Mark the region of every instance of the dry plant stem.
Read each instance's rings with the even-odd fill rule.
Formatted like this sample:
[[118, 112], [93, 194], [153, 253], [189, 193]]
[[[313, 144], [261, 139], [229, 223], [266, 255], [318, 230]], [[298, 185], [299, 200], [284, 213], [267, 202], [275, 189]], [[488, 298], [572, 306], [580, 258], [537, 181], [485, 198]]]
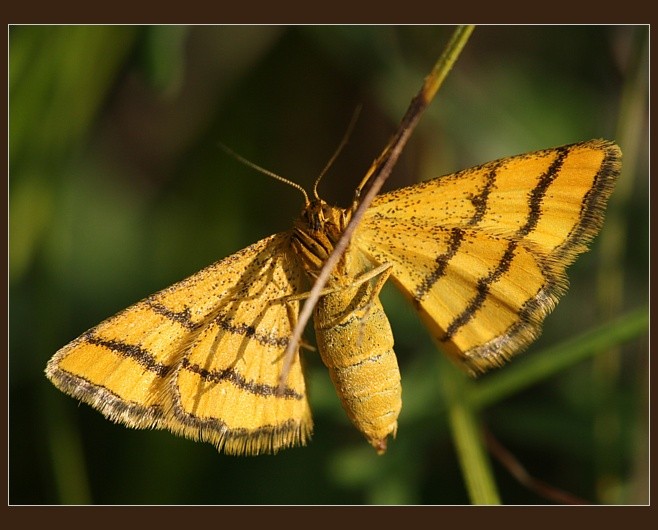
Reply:
[[[403, 149], [419, 121], [424, 111], [430, 103], [461, 52], [474, 28], [473, 26], [459, 26], [455, 30], [445, 50], [426, 79], [420, 91], [412, 100], [401, 122], [397, 132], [367, 173], [357, 190], [354, 202], [352, 218], [330, 256], [325, 263], [301, 311], [295, 328], [284, 354], [285, 360], [279, 383], [279, 392], [283, 387], [303, 331], [310, 318], [328, 278], [345, 251], [355, 230], [367, 209], [394, 167]], [[367, 187], [367, 193], [361, 198], [361, 191]]]
[[507, 450], [488, 430], [485, 430], [485, 436], [488, 448], [490, 452], [508, 471], [517, 481], [528, 489], [547, 499], [560, 504], [575, 505], [586, 505], [591, 503], [574, 495], [554, 487], [530, 475], [525, 468], [512, 453]]

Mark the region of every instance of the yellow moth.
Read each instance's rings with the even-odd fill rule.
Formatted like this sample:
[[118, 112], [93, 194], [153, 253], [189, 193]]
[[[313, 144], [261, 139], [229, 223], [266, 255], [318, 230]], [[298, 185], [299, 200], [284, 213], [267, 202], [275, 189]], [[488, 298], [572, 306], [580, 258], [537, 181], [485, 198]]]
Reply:
[[[355, 426], [379, 453], [385, 452], [388, 436], [395, 436], [401, 404], [401, 387], [391, 328], [378, 297], [384, 283], [390, 278], [414, 306], [439, 346], [458, 364], [474, 375], [500, 365], [535, 339], [543, 321], [567, 286], [566, 269], [601, 227], [605, 206], [621, 167], [621, 151], [612, 141], [594, 140], [502, 159], [376, 196], [357, 225], [340, 260], [330, 274], [313, 313], [318, 348], [346, 412]], [[431, 75], [403, 121], [400, 129], [358, 187], [352, 207], [343, 209], [328, 205], [314, 193], [291, 230], [264, 239], [147, 298], [99, 324], [59, 350], [47, 364], [46, 376], [61, 390], [93, 406], [110, 419], [135, 428], [162, 428], [192, 439], [210, 442], [228, 454], [253, 455], [305, 444], [313, 428], [298, 346], [291, 339], [299, 317], [300, 305], [355, 214], [369, 177], [387, 163], [406, 141], [414, 121], [431, 98], [427, 88]], [[285, 355], [290, 344], [293, 356]]]
[[[388, 275], [413, 304], [441, 348], [467, 370], [477, 373], [499, 365], [537, 337], [543, 319], [566, 288], [565, 269], [601, 227], [605, 205], [620, 169], [620, 149], [609, 141], [595, 140], [499, 160], [377, 196], [356, 230], [346, 253], [335, 268], [313, 315], [319, 350], [350, 419], [380, 453], [385, 450], [387, 436], [395, 434], [401, 405], [401, 387], [390, 326], [377, 296]], [[110, 419], [135, 428], [165, 428], [192, 439], [208, 441], [230, 454], [257, 454], [305, 443], [313, 427], [298, 351], [280, 393], [276, 391], [286, 348], [297, 318], [299, 303], [350, 219], [351, 210], [333, 207], [317, 199], [307, 202], [293, 229], [264, 239], [129, 308], [96, 326], [57, 352], [47, 365], [46, 374], [59, 389], [97, 408]]]

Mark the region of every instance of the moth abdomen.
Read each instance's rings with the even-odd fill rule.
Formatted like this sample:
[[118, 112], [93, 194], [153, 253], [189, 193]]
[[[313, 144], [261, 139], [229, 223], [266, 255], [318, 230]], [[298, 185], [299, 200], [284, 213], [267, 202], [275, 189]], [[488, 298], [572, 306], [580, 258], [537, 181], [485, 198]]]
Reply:
[[393, 336], [388, 320], [372, 286], [367, 282], [358, 289], [350, 288], [326, 295], [319, 302], [315, 312], [316, 339], [323, 363], [327, 366], [336, 391], [350, 420], [380, 454], [385, 453], [387, 437], [396, 433], [398, 416], [401, 409], [401, 389], [399, 369], [393, 347]]

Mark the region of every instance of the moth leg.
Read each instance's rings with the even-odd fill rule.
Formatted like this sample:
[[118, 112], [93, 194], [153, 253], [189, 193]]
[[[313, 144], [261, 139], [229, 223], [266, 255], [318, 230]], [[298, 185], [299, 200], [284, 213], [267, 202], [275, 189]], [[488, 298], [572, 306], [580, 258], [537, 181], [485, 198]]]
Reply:
[[[373, 284], [369, 293], [368, 301], [359, 311], [361, 320], [363, 321], [367, 319], [384, 285], [392, 273], [392, 264], [386, 263], [369, 271], [357, 279], [357, 281], [351, 286], [357, 286], [376, 277], [375, 283]], [[361, 325], [357, 340], [359, 345], [363, 342], [365, 325]]]
[[[285, 303], [289, 303], [295, 301], [299, 301], [304, 300], [310, 297], [310, 291], [303, 293], [289, 296], [285, 297]], [[319, 292], [319, 296], [323, 296], [334, 293], [342, 289], [339, 287], [334, 287], [330, 288], [326, 288]]]
[[[382, 276], [375, 285], [376, 289], [374, 295], [378, 294], [391, 273], [392, 264], [386, 263], [375, 268], [367, 272], [348, 285], [331, 287], [323, 289], [319, 294], [319, 296], [323, 296], [334, 293], [339, 292], [348, 288], [352, 288], [357, 287], [366, 282], [379, 275], [383, 275]], [[310, 291], [308, 292], [289, 296], [285, 298], [286, 303], [288, 302], [304, 300], [310, 297]]]
[[[294, 296], [292, 301], [290, 298], [285, 298], [284, 301], [288, 315], [289, 320], [291, 324], [291, 329], [294, 329], [297, 324], [298, 310], [290, 302], [294, 301]], [[309, 351], [316, 351], [316, 348], [302, 337], [299, 342], [299, 347]]]
[[390, 276], [392, 272], [392, 263], [386, 263], [375, 268], [358, 278], [353, 286], [357, 286], [379, 275], [379, 277], [373, 287], [372, 297], [376, 297], [379, 293]]
[[371, 270], [356, 278], [354, 282], [348, 285], [347, 288], [352, 288], [357, 287], [375, 278], [376, 278], [376, 282], [372, 286], [368, 295], [368, 302], [358, 309], [362, 319], [363, 318], [367, 317], [372, 308], [374, 302], [378, 297], [384, 285], [392, 273], [392, 264], [386, 263]]
[[365, 273], [356, 280], [350, 287], [356, 287], [378, 276], [379, 276], [374, 286], [374, 292], [372, 293], [373, 297], [377, 297], [379, 293], [392, 272], [392, 263], [385, 263]]

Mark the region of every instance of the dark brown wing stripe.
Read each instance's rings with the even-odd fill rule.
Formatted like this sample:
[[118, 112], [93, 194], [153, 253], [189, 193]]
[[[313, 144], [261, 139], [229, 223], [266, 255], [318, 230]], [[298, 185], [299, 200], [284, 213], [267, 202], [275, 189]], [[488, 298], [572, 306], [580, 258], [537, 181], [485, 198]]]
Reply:
[[191, 364], [187, 358], [183, 358], [182, 363], [182, 368], [196, 374], [205, 381], [209, 382], [218, 383], [222, 381], [229, 381], [236, 386], [241, 389], [256, 395], [267, 396], [271, 396], [275, 395], [290, 399], [300, 400], [305, 399], [303, 395], [298, 393], [289, 387], [285, 387], [279, 395], [277, 386], [248, 381], [234, 369], [229, 368], [221, 370], [207, 370], [195, 364]]
[[131, 358], [148, 370], [155, 373], [161, 377], [165, 377], [170, 371], [172, 367], [156, 361], [154, 357], [147, 351], [138, 346], [129, 344], [116, 340], [104, 340], [90, 333], [83, 337], [88, 343], [106, 348], [122, 356]]
[[546, 171], [540, 178], [538, 183], [532, 191], [530, 195], [529, 204], [530, 210], [525, 225], [520, 228], [517, 232], [517, 236], [524, 237], [533, 231], [542, 215], [542, 205], [543, 199], [550, 185], [555, 179], [559, 173], [565, 160], [568, 155], [570, 150], [569, 146], [565, 146], [557, 149], [558, 155]]
[[452, 321], [448, 327], [445, 334], [438, 340], [443, 342], [450, 340], [459, 329], [470, 321], [489, 295], [491, 285], [509, 270], [517, 245], [516, 241], [512, 241], [508, 243], [506, 251], [495, 269], [488, 275], [484, 278], [480, 279], [477, 284], [477, 294], [469, 303], [465, 310]]
[[255, 340], [261, 344], [279, 347], [286, 347], [289, 341], [289, 337], [285, 336], [276, 336], [270, 333], [269, 335], [258, 333], [254, 327], [245, 323], [238, 324], [234, 324], [231, 318], [224, 315], [219, 315], [215, 320], [222, 330], [231, 333], [244, 336], [244, 337]]
[[456, 228], [452, 228], [450, 240], [448, 246], [448, 250], [436, 257], [436, 268], [429, 274], [425, 277], [414, 293], [415, 302], [420, 302], [431, 289], [436, 282], [445, 274], [446, 267], [452, 258], [458, 251], [463, 239], [463, 230]]
[[480, 194], [472, 198], [471, 201], [475, 209], [475, 212], [472, 218], [468, 221], [468, 225], [473, 226], [477, 225], [485, 215], [488, 209], [488, 205], [487, 204], [490, 192], [494, 187], [496, 181], [498, 169], [502, 166], [500, 161], [492, 164], [486, 176], [486, 183]]
[[153, 309], [153, 311], [173, 321], [177, 322], [187, 329], [194, 330], [198, 325], [192, 321], [189, 307], [180, 312], [173, 311], [159, 303], [147, 300], [149, 307]]

